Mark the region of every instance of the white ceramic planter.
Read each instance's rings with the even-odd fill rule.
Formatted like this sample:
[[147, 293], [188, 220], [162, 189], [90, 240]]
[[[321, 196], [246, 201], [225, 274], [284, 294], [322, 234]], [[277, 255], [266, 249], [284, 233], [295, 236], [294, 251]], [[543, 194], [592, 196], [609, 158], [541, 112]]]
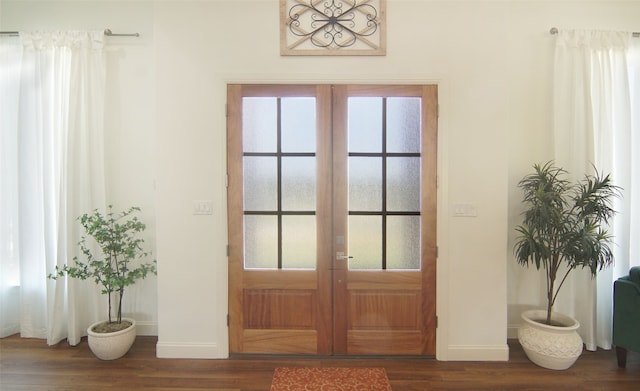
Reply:
[[96, 357], [102, 360], [113, 360], [124, 356], [129, 350], [135, 341], [136, 335], [136, 324], [135, 320], [127, 318], [123, 318], [123, 321], [126, 320], [132, 323], [131, 326], [126, 329], [111, 333], [97, 333], [92, 331], [92, 328], [97, 325], [105, 321], [96, 322], [87, 329], [89, 347]]
[[565, 370], [572, 366], [581, 354], [583, 349], [583, 342], [577, 331], [579, 327], [579, 322], [568, 316], [557, 313], [552, 313], [551, 320], [565, 326], [553, 326], [545, 324], [546, 316], [546, 310], [530, 310], [522, 313], [521, 316], [524, 322], [518, 330], [518, 338], [528, 358], [537, 365], [545, 368], [557, 370]]

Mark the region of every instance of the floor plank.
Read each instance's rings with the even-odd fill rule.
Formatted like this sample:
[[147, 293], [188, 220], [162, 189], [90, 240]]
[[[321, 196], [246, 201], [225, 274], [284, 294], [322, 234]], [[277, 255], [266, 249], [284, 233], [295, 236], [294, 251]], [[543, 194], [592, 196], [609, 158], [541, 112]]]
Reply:
[[479, 390], [594, 390], [640, 390], [640, 354], [630, 352], [626, 369], [618, 369], [614, 350], [585, 351], [574, 367], [564, 371], [551, 371], [536, 366], [527, 359], [517, 341], [509, 341], [511, 359], [507, 362], [444, 362], [429, 358], [416, 358], [272, 357], [243, 357], [221, 360], [160, 359], [155, 357], [156, 337], [138, 337], [130, 352], [123, 358], [113, 361], [102, 361], [95, 358], [89, 350], [85, 338], [78, 346], [72, 347], [65, 342], [49, 347], [43, 340], [12, 337], [0, 339], [0, 390], [130, 390], [181, 391], [202, 390], [225, 391], [269, 391], [274, 369], [283, 366], [331, 366], [384, 367], [394, 391]]

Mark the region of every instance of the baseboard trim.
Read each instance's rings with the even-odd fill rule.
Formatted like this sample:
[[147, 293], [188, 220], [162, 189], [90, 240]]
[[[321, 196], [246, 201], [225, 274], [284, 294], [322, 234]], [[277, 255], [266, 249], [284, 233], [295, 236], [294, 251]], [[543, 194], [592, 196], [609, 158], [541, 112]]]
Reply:
[[517, 339], [518, 337], [518, 330], [520, 326], [519, 324], [514, 324], [516, 325], [508, 325], [507, 331], [508, 335], [508, 339]]
[[136, 334], [140, 336], [157, 336], [158, 334], [158, 327], [157, 322], [136, 321]]
[[216, 344], [206, 343], [191, 343], [169, 342], [159, 342], [156, 345], [156, 356], [159, 358], [194, 359], [219, 359], [228, 358], [226, 352], [222, 353]]
[[[205, 343], [196, 343], [160, 342], [156, 343], [156, 357], [161, 358], [194, 359], [223, 359], [228, 358], [227, 352], [221, 352], [218, 348], [217, 344]], [[446, 360], [449, 361], [509, 361], [509, 348], [507, 343], [503, 345], [452, 345], [448, 348]]]
[[503, 345], [449, 345], [447, 353], [447, 361], [509, 361], [509, 348], [507, 343]]

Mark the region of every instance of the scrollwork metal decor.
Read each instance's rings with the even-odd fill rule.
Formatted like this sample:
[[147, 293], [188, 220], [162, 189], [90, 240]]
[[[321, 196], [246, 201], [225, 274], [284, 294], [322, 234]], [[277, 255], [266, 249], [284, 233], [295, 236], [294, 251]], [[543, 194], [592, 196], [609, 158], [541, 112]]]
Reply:
[[386, 0], [280, 0], [281, 24], [281, 54], [286, 55], [385, 55], [385, 6]]

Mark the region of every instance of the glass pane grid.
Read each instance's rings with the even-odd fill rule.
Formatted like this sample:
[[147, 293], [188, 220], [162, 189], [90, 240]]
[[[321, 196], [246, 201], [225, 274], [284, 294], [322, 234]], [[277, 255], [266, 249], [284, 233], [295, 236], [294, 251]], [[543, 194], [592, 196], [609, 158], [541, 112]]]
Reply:
[[[349, 98], [349, 151], [348, 155], [349, 207], [348, 229], [349, 233], [349, 254], [354, 257], [349, 262], [349, 269], [387, 270], [419, 270], [421, 266], [420, 257], [420, 127], [420, 98]], [[365, 124], [366, 128], [354, 128], [358, 124]], [[367, 119], [351, 118], [354, 116], [367, 116]], [[370, 138], [364, 142], [357, 138]]]
[[[316, 253], [315, 185], [316, 181], [315, 136], [315, 98], [285, 98], [268, 97], [264, 98], [243, 98], [243, 130], [244, 232], [245, 254], [244, 264], [246, 269], [315, 269]], [[264, 124], [275, 124], [273, 130]]]

